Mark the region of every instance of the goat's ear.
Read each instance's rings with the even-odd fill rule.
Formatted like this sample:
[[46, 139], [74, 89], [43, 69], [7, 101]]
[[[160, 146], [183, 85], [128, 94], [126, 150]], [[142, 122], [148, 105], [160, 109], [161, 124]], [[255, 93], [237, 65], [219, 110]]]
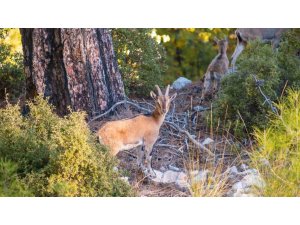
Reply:
[[178, 93], [174, 93], [170, 98], [170, 101], [172, 101], [176, 98], [177, 94]]
[[157, 99], [157, 95], [152, 91], [151, 90], [150, 95], [155, 101]]

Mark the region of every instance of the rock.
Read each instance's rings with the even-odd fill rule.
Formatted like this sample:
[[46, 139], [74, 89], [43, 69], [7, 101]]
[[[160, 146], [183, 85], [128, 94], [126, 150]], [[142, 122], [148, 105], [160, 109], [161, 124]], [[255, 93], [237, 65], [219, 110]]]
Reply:
[[198, 171], [198, 173], [192, 177], [192, 181], [195, 182], [205, 182], [207, 179], [207, 175], [208, 177], [209, 170], [204, 170], [202, 171]]
[[253, 174], [249, 174], [247, 175], [243, 178], [241, 182], [243, 182], [243, 184], [247, 187], [256, 187], [262, 189], [265, 187], [265, 183], [262, 178], [258, 175]]
[[228, 169], [228, 173], [231, 175], [237, 175], [239, 172], [236, 166], [233, 166]]
[[252, 193], [247, 193], [249, 194], [241, 192], [237, 192], [233, 194], [233, 197], [255, 197], [257, 196]]
[[207, 145], [215, 141], [210, 138], [206, 138], [202, 143], [202, 145]]
[[268, 160], [264, 158], [263, 158], [259, 161], [265, 166], [270, 166], [270, 164]]
[[240, 167], [242, 171], [244, 171], [248, 169], [249, 168], [246, 164], [242, 164]]
[[167, 171], [163, 174], [162, 181], [162, 183], [171, 183], [176, 182], [178, 175], [179, 177], [179, 172], [176, 172], [174, 171], [169, 170]]
[[154, 182], [162, 182], [162, 180], [164, 173], [160, 172], [162, 171], [155, 170], [154, 171], [156, 175], [156, 177], [152, 179]]
[[180, 77], [174, 81], [172, 85], [172, 89], [173, 88], [177, 90], [181, 89], [189, 84], [193, 83], [192, 82], [192, 81], [184, 77]]
[[169, 169], [174, 171], [179, 172], [181, 171], [180, 168], [170, 165], [168, 167]]
[[257, 170], [255, 169], [248, 169], [244, 171], [238, 174], [240, 175], [244, 175], [244, 176], [249, 174], [258, 175], [259, 174]]
[[180, 172], [175, 183], [176, 186], [181, 189], [187, 189], [191, 186], [190, 185], [188, 182], [188, 177], [184, 172]]
[[232, 186], [232, 190], [235, 192], [240, 191], [238, 190], [243, 190], [244, 186], [244, 184], [240, 181], [236, 183]]
[[192, 109], [198, 112], [200, 112], [204, 111], [208, 109], [208, 107], [204, 107], [199, 105], [199, 106], [192, 107], [194, 108]]
[[120, 177], [120, 179], [124, 181], [128, 184], [129, 184], [129, 177], [123, 176], [125, 177]]

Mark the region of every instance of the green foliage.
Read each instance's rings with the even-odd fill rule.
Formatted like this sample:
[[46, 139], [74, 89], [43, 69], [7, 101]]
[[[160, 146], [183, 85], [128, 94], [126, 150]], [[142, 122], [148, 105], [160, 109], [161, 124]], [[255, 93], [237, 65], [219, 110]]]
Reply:
[[20, 40], [20, 35], [18, 29], [0, 29], [0, 91], [0, 98], [3, 98], [5, 95], [5, 91], [11, 94], [11, 96], [16, 97], [20, 94], [24, 85], [24, 80], [25, 78], [23, 70], [23, 59], [22, 52], [20, 48], [21, 45]]
[[253, 151], [252, 158], [253, 164], [258, 168], [266, 183], [266, 187], [263, 191], [263, 196], [296, 196], [300, 197], [300, 163], [299, 159], [300, 151], [299, 144], [300, 146], [300, 91], [288, 91], [288, 96], [282, 99], [277, 106], [280, 111], [280, 116], [272, 119], [265, 130], [257, 129], [255, 131], [255, 136], [259, 147], [259, 151]]
[[221, 120], [227, 129], [229, 128], [238, 138], [252, 133], [253, 127], [264, 128], [268, 122], [271, 110], [269, 105], [265, 101], [256, 84], [253, 75], [256, 75], [257, 79], [265, 81], [261, 87], [265, 95], [273, 101], [277, 102], [286, 87], [300, 88], [300, 61], [296, 54], [297, 50], [300, 46], [300, 37], [299, 28], [286, 33], [278, 50], [273, 50], [271, 45], [261, 43], [257, 41], [251, 42], [238, 59], [237, 64], [237, 71], [224, 78], [221, 85], [221, 89], [218, 94], [218, 98], [214, 103], [213, 117], [216, 121]]
[[169, 83], [180, 76], [183, 76], [193, 80], [197, 80], [202, 79], [210, 62], [218, 52], [218, 48], [214, 45], [213, 38], [216, 37], [220, 38], [229, 37], [230, 42], [228, 52], [227, 51], [228, 58], [231, 54], [235, 43], [235, 39], [233, 33], [234, 29], [224, 29], [216, 28], [212, 29], [206, 28], [196, 28], [174, 29], [172, 28], [168, 29], [163, 28], [159, 29], [156, 29], [158, 38], [160, 38], [163, 45], [166, 49], [167, 55], [166, 60], [168, 68], [164, 77], [164, 82]]
[[118, 60], [118, 64], [122, 74], [126, 92], [128, 94], [141, 96], [142, 95], [148, 95], [153, 88], [155, 84], [162, 85], [162, 76], [166, 68], [165, 61], [164, 62], [165, 54], [164, 49], [150, 35], [152, 29], [113, 29], [112, 32], [114, 47]]
[[28, 196], [32, 196], [32, 194], [28, 189], [22, 180], [19, 179], [17, 173], [17, 165], [13, 162], [1, 159], [0, 160], [0, 197], [17, 197]]
[[227, 128], [231, 127], [237, 136], [243, 136], [245, 133], [245, 127], [251, 131], [251, 127], [255, 125], [261, 128], [265, 126], [268, 120], [268, 113], [270, 109], [268, 104], [264, 104], [265, 100], [257, 88], [253, 74], [260, 80], [264, 80], [264, 83], [262, 87], [263, 92], [273, 101], [277, 99], [279, 80], [280, 75], [277, 63], [277, 58], [270, 45], [263, 44], [259, 42], [254, 42], [249, 44], [247, 50], [241, 55], [237, 65], [238, 69], [235, 73], [231, 74], [223, 79], [218, 97], [215, 103], [215, 108], [213, 112], [213, 118], [220, 118], [222, 122], [225, 120]]
[[85, 121], [85, 114], [81, 112], [73, 112], [68, 116], [62, 119], [53, 113], [53, 108], [41, 97], [37, 97], [34, 102], [29, 102], [28, 105], [30, 113], [25, 117], [21, 116], [19, 106], [9, 104], [4, 108], [0, 110], [0, 157], [11, 160], [19, 165], [18, 173], [23, 179], [36, 196], [127, 196], [132, 194], [130, 187], [119, 178], [119, 174], [112, 169], [116, 164], [113, 158], [109, 155], [105, 148], [96, 142], [96, 138], [92, 135]]

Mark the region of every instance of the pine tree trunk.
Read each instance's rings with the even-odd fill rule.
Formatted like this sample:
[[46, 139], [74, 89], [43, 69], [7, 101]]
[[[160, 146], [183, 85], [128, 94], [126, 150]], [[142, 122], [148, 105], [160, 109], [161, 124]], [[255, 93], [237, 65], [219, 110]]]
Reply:
[[23, 50], [24, 54], [24, 62], [26, 78], [26, 98], [33, 98], [36, 94], [41, 94], [45, 97], [49, 97], [49, 101], [56, 107], [58, 114], [63, 115], [67, 114], [69, 105], [73, 111], [84, 110], [91, 116], [105, 111], [112, 105], [118, 101], [123, 99], [125, 95], [124, 88], [120, 73], [117, 64], [113, 48], [111, 35], [109, 29], [20, 29], [22, 37]]

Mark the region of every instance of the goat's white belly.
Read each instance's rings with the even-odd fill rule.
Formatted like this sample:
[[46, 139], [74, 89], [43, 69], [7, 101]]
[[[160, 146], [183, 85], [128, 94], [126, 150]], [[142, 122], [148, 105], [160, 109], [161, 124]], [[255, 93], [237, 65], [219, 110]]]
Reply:
[[126, 144], [122, 146], [122, 150], [128, 150], [139, 146], [143, 144], [143, 141], [141, 140], [135, 143], [130, 144]]

